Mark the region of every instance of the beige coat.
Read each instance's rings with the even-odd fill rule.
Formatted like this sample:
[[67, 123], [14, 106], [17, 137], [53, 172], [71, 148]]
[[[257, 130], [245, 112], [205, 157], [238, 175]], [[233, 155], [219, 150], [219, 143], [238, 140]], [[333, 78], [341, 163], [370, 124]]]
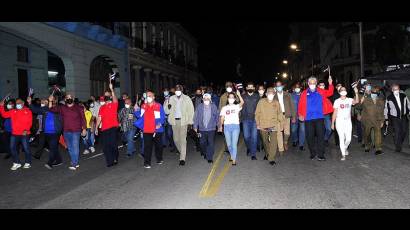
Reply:
[[275, 130], [280, 130], [281, 124], [283, 122], [283, 118], [279, 103], [276, 99], [271, 102], [269, 102], [267, 98], [261, 98], [258, 103], [255, 114], [256, 125], [261, 128], [263, 129], [268, 128], [275, 128]]
[[[181, 120], [181, 124], [182, 126], [187, 125], [193, 125], [194, 107], [191, 99], [189, 96], [182, 94], [181, 97], [181, 116], [182, 114]], [[176, 95], [174, 95], [169, 98], [169, 100], [164, 103], [164, 110], [166, 114], [170, 114], [168, 116], [168, 123], [172, 125], [175, 125], [175, 116], [177, 101], [178, 100]], [[168, 104], [170, 104], [172, 108], [168, 109], [168, 108]]]

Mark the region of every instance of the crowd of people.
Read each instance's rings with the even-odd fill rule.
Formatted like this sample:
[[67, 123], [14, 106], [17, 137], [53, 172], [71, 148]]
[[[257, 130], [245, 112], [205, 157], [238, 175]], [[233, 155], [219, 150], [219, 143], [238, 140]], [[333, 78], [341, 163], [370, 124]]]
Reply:
[[[44, 151], [48, 152], [48, 160], [44, 166], [50, 170], [63, 163], [60, 148], [68, 152], [70, 159], [69, 170], [77, 170], [80, 166], [80, 148], [84, 155], [96, 153], [96, 145], [101, 145], [108, 168], [118, 164], [119, 147], [123, 147], [128, 158], [139, 154], [144, 160], [144, 168], [151, 168], [152, 151], [155, 151], [156, 164], [163, 165], [163, 149], [168, 148], [179, 155], [179, 166], [185, 166], [187, 157], [187, 140], [193, 140], [196, 149], [208, 163], [213, 163], [215, 148], [215, 138], [218, 133], [223, 135], [225, 150], [230, 156], [233, 165], [237, 165], [238, 154], [238, 140], [242, 131], [246, 149], [246, 155], [252, 160], [257, 160], [257, 152], [264, 152], [264, 159], [274, 166], [277, 162], [276, 156], [289, 151], [290, 144], [299, 151], [305, 151], [305, 139], [312, 160], [324, 161], [326, 149], [333, 133], [336, 145], [340, 148], [341, 160], [344, 161], [349, 154], [348, 150], [352, 140], [354, 123], [356, 129], [355, 134], [365, 152], [370, 152], [373, 147], [376, 155], [383, 154], [383, 131], [390, 123], [393, 131], [395, 150], [400, 152], [409, 129], [408, 119], [410, 108], [409, 99], [396, 83], [392, 85], [389, 92], [369, 83], [357, 84], [351, 87], [338, 84], [334, 88], [331, 76], [325, 83], [312, 76], [308, 79], [306, 89], [300, 82], [288, 87], [278, 80], [273, 86], [259, 85], [249, 82], [243, 88], [241, 84], [226, 82], [224, 92], [216, 93], [212, 86], [198, 88], [192, 96], [181, 84], [170, 89], [166, 88], [160, 93], [148, 90], [132, 98], [125, 92], [118, 99], [111, 83], [103, 95], [99, 97], [91, 96], [88, 101], [80, 102], [73, 94], [67, 93], [60, 98], [53, 94], [44, 99], [22, 98], [2, 100], [0, 104], [0, 116], [2, 120], [2, 152], [6, 152], [6, 159], [12, 157], [12, 170], [31, 168], [32, 158], [40, 159]], [[25, 155], [25, 160], [23, 165], [19, 157], [20, 145]], [[30, 147], [36, 147], [33, 153]]]

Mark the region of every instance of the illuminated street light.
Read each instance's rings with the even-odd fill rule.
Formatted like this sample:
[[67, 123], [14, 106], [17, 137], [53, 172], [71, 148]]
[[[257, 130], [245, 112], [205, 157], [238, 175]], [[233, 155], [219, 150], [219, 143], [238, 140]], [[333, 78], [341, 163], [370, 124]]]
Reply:
[[298, 48], [296, 44], [291, 44], [290, 47], [292, 50], [297, 50]]
[[282, 73], [282, 77], [285, 78], [287, 78], [288, 74], [286, 73]]
[[283, 64], [288, 64], [288, 61], [287, 60], [283, 60]]

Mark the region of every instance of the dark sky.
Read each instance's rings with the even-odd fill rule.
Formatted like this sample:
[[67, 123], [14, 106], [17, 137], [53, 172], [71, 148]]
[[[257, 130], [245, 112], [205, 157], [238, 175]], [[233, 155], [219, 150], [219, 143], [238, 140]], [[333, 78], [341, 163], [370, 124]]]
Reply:
[[238, 58], [241, 60], [243, 77], [242, 82], [244, 83], [249, 80], [259, 83], [266, 81], [272, 81], [275, 73], [279, 72], [281, 67], [281, 62], [284, 57], [289, 46], [289, 29], [287, 23], [259, 22], [247, 22], [243, 21], [237, 22], [209, 22], [200, 21], [196, 22], [182, 22], [181, 24], [198, 39], [199, 47], [199, 61], [200, 71], [207, 80], [217, 83], [222, 83], [228, 80], [238, 81], [236, 73], [236, 65]]

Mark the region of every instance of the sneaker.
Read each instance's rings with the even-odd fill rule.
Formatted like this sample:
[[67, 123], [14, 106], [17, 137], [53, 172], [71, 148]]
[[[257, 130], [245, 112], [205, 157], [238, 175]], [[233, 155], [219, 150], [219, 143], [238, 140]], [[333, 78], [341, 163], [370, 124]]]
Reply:
[[252, 156], [251, 160], [256, 160], [258, 159], [254, 156]]
[[299, 149], [300, 151], [304, 151], [305, 150], [304, 146], [300, 146]]
[[267, 156], [265, 155], [263, 159], [264, 160], [268, 160]]
[[21, 164], [15, 163], [14, 162], [11, 168], [12, 171], [14, 171], [21, 167]]
[[379, 150], [375, 152], [375, 155], [380, 155], [384, 153], [385, 152], [383, 152], [380, 150]]
[[274, 161], [270, 161], [269, 164], [273, 166], [274, 165], [277, 163]]
[[23, 167], [24, 169], [28, 169], [31, 168], [31, 164], [27, 163], [25, 163]]
[[145, 163], [144, 168], [149, 169], [151, 168], [151, 166], [146, 164]]
[[213, 160], [208, 160], [208, 163], [212, 164], [213, 162]]
[[365, 152], [370, 152], [370, 149], [365, 149]]
[[185, 161], [184, 160], [180, 160], [180, 161], [179, 165], [182, 166], [186, 165], [185, 164]]
[[61, 166], [63, 163], [61, 162], [59, 163], [52, 164], [53, 167]]
[[83, 154], [86, 155], [90, 153], [90, 151], [86, 149], [87, 150], [84, 150]]
[[293, 142], [292, 146], [295, 147], [297, 146], [297, 142]]
[[49, 152], [49, 149], [48, 148], [44, 148], [45, 151], [48, 152]]
[[69, 169], [75, 171], [77, 168], [73, 166], [70, 166]]
[[77, 168], [78, 168], [81, 166], [79, 165], [74, 166]]
[[43, 165], [48, 169], [51, 170], [52, 168], [52, 166], [48, 164]]
[[324, 157], [318, 157], [318, 161], [325, 161], [327, 159]]
[[91, 153], [94, 153], [95, 152], [95, 148], [94, 147], [90, 147]]
[[346, 159], [344, 155], [341, 159], [341, 161], [346, 161], [344, 160]]
[[158, 165], [161, 165], [165, 162], [162, 160], [157, 162]]
[[310, 159], [313, 160], [317, 157], [315, 156], [310, 156]]

